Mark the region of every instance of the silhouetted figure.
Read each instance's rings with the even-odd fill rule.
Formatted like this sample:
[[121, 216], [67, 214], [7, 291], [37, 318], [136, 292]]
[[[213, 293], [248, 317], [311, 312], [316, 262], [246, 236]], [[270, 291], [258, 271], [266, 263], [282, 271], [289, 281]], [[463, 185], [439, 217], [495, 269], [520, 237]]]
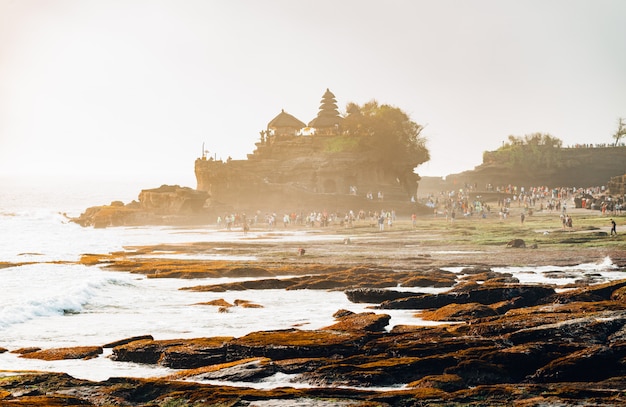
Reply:
[[616, 222], [612, 219], [610, 219], [611, 225], [612, 225], [610, 233], [611, 237], [613, 235], [617, 235], [616, 228]]

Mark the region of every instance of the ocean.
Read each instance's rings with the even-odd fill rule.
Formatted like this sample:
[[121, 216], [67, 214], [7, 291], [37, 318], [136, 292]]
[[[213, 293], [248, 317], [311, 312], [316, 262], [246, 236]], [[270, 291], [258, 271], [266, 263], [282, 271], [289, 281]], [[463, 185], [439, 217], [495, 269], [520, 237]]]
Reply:
[[[12, 351], [27, 347], [50, 348], [80, 346], [99, 346], [130, 337], [150, 334], [157, 340], [219, 336], [240, 336], [256, 331], [297, 327], [301, 329], [317, 329], [334, 323], [333, 314], [340, 309], [362, 312], [370, 311], [365, 304], [351, 304], [342, 292], [315, 290], [253, 290], [241, 292], [211, 293], [180, 291], [180, 287], [236, 281], [236, 279], [150, 279], [131, 273], [107, 271], [98, 267], [75, 264], [82, 254], [117, 252], [127, 246], [154, 244], [235, 240], [244, 237], [239, 233], [226, 233], [213, 225], [191, 228], [145, 226], [98, 229], [82, 227], [69, 221], [67, 217], [77, 216], [89, 207], [120, 200], [127, 203], [137, 198], [141, 188], [156, 188], [159, 184], [140, 186], [123, 181], [113, 182], [74, 181], [66, 179], [24, 181], [0, 177], [0, 263], [21, 263], [17, 266], [0, 268], [2, 294], [0, 298], [0, 346], [9, 350], [0, 355], [0, 375], [3, 370], [28, 370], [65, 372], [77, 378], [101, 381], [113, 377], [155, 377], [172, 373], [170, 369], [154, 366], [111, 361], [109, 349], [98, 358], [87, 360], [42, 361], [22, 358]], [[593, 263], [569, 268], [572, 277], [551, 281], [537, 268], [504, 268], [496, 270], [514, 273], [523, 282], [532, 283], [547, 282], [565, 284], [585, 273], [601, 274], [607, 281], [623, 277], [608, 257]], [[255, 238], [277, 243], [286, 240], [320, 239], [320, 235], [311, 236], [305, 231], [257, 232]], [[248, 300], [264, 306], [260, 308], [234, 307], [230, 313], [219, 313], [217, 307], [195, 305], [221, 298], [231, 303], [238, 299]], [[384, 311], [392, 316], [389, 328], [401, 324], [433, 324], [414, 317], [414, 311]], [[265, 388], [290, 385], [288, 378], [279, 375], [256, 385]], [[235, 257], [239, 259], [254, 260], [254, 254]], [[423, 288], [422, 292], [441, 292], [443, 289]], [[341, 242], [347, 236], [327, 237]], [[546, 270], [569, 269], [550, 266]]]

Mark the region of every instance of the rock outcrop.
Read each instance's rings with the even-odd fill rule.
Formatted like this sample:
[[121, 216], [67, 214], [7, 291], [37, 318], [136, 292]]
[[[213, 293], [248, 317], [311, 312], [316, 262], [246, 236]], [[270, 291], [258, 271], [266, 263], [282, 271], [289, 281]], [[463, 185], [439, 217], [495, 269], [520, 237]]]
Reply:
[[[72, 401], [77, 404], [117, 395], [117, 404], [138, 403], [138, 392], [142, 392], [141, 403], [163, 405], [174, 397], [190, 400], [211, 394], [210, 401], [222, 396], [226, 401], [235, 396], [227, 388], [198, 383], [210, 380], [237, 381], [243, 383], [255, 383], [277, 374], [292, 375], [294, 381], [312, 384], [317, 390], [313, 393], [306, 389], [289, 389], [289, 397], [307, 398], [333, 395], [335, 402], [348, 401], [375, 402], [379, 405], [409, 405], [417, 399], [430, 405], [472, 404], [505, 405], [524, 399], [533, 405], [567, 404], [616, 405], [625, 402], [623, 390], [626, 381], [626, 306], [617, 293], [626, 286], [626, 279], [563, 293], [555, 293], [540, 287], [532, 296], [535, 305], [520, 304], [500, 313], [492, 300], [526, 292], [528, 288], [507, 285], [494, 287], [498, 295], [475, 294], [470, 290], [469, 297], [486, 299], [492, 305], [452, 303], [438, 311], [456, 309], [463, 312], [443, 312], [457, 322], [433, 326], [397, 326], [387, 332], [383, 329], [389, 321], [389, 315], [373, 313], [356, 314], [342, 309], [336, 313], [337, 324], [314, 331], [294, 329], [254, 332], [239, 338], [223, 337], [170, 340], [137, 339], [122, 340], [113, 349], [113, 359], [122, 362], [157, 364], [180, 370], [168, 378], [146, 380], [136, 379], [116, 379], [96, 384], [57, 375], [18, 376], [0, 381], [0, 400], [27, 402], [34, 406], [68, 397], [67, 388], [82, 388]], [[237, 400], [283, 400], [285, 388], [260, 392], [238, 387]], [[368, 387], [385, 387], [405, 385], [405, 389], [380, 392], [376, 390], [338, 390], [337, 386]], [[27, 395], [13, 389], [23, 388], [25, 377], [30, 377], [30, 391]], [[46, 393], [33, 393], [34, 383], [45, 383]], [[32, 351], [29, 357], [42, 357], [52, 351]], [[76, 353], [64, 348], [65, 355], [71, 356], [85, 350], [78, 347]], [[554, 303], [557, 297], [565, 303]]]
[[207, 219], [202, 211], [209, 194], [204, 191], [199, 191], [186, 187], [162, 185], [160, 188], [142, 190], [138, 197], [139, 201], [134, 201], [128, 204], [116, 200], [109, 205], [90, 207], [77, 218], [70, 219], [82, 226], [92, 226], [98, 228], [102, 228], [110, 226], [121, 226], [151, 224], [172, 224], [200, 222], [205, 223]]

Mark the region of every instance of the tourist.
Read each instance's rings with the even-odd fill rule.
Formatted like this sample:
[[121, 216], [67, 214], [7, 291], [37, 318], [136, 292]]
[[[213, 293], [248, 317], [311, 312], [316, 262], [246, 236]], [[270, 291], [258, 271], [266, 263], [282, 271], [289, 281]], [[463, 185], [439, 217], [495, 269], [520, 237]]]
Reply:
[[611, 224], [611, 226], [612, 224], [610, 233], [611, 237], [613, 235], [617, 236], [616, 227], [616, 222], [612, 219], [610, 219]]

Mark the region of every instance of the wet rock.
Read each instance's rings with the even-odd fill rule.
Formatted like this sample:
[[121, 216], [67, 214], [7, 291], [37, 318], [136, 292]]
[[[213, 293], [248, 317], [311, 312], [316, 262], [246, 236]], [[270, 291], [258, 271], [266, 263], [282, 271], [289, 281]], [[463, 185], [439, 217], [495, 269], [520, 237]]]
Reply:
[[142, 340], [115, 347], [111, 356], [112, 360], [149, 364], [155, 364], [159, 363], [165, 366], [176, 368], [192, 368], [209, 364], [226, 362], [226, 350], [225, 345], [232, 337], [213, 337], [211, 338], [164, 340], [157, 341], [151, 340]]
[[533, 341], [562, 341], [573, 343], [597, 344], [606, 342], [609, 336], [621, 329], [626, 323], [626, 311], [618, 312], [603, 312], [595, 315], [569, 319], [561, 322], [546, 324], [528, 328], [521, 329], [508, 335], [508, 340], [515, 344]]
[[234, 301], [234, 305], [239, 307], [246, 308], [263, 308], [263, 306], [259, 304], [254, 303], [248, 300], [237, 299]]
[[88, 359], [96, 357], [103, 353], [103, 348], [99, 346], [84, 346], [80, 347], [57, 348], [24, 353], [20, 357], [24, 358], [46, 360], [51, 361], [55, 360], [76, 359]]
[[552, 361], [532, 375], [532, 379], [539, 382], [554, 382], [573, 381], [594, 382], [603, 380], [615, 375], [615, 371], [621, 371], [626, 373], [626, 367], [621, 360], [626, 354], [622, 352], [617, 353], [612, 349], [603, 345], [595, 345], [588, 348], [582, 349]]
[[213, 300], [206, 302], [198, 303], [194, 305], [205, 305], [221, 307], [225, 308], [229, 308], [234, 306], [235, 305], [228, 302], [222, 298], [214, 300]]
[[465, 304], [475, 302], [481, 304], [487, 305], [509, 300], [516, 299], [518, 306], [530, 306], [535, 304], [542, 299], [554, 293], [554, 289], [550, 287], [536, 286], [512, 285], [504, 285], [505, 286], [482, 287], [475, 289], [470, 289], [463, 287], [460, 292], [452, 291], [440, 294], [423, 294], [405, 298], [385, 301], [378, 306], [382, 309], [425, 309], [438, 308], [452, 304]]
[[395, 300], [401, 298], [413, 297], [416, 293], [408, 292], [400, 292], [391, 290], [376, 288], [358, 288], [354, 289], [351, 289], [344, 291], [349, 300], [354, 303], [381, 303], [385, 301]]
[[455, 366], [447, 369], [443, 372], [446, 374], [453, 374], [462, 378], [466, 386], [472, 386], [488, 384], [497, 384], [509, 382], [510, 378], [508, 372], [503, 366], [494, 364], [480, 359], [469, 359], [462, 361]]
[[467, 321], [480, 318], [497, 315], [497, 312], [492, 308], [488, 306], [476, 303], [469, 303], [465, 304], [450, 304], [433, 311], [425, 311], [418, 315], [423, 319], [437, 321]]
[[22, 355], [39, 351], [42, 349], [38, 347], [24, 347], [26, 348], [21, 348], [11, 351], [11, 353], [20, 354]]
[[135, 341], [144, 340], [153, 340], [154, 338], [150, 335], [144, 335], [140, 336], [137, 336], [124, 339], [106, 344], [101, 347], [106, 348], [115, 348], [113, 347], [124, 345]]
[[308, 331], [293, 329], [284, 330], [255, 332], [232, 340], [227, 345], [229, 357], [247, 358], [254, 357], [265, 357], [275, 360], [302, 358], [322, 357], [326, 358], [338, 355], [344, 356], [356, 354], [366, 337], [359, 332], [343, 332], [326, 330], [314, 331]]
[[257, 359], [250, 361], [245, 361], [242, 363], [232, 363], [222, 366], [216, 366], [209, 371], [192, 375], [193, 380], [215, 380], [241, 382], [254, 382], [273, 375], [277, 372], [277, 367], [267, 359], [262, 360]]
[[333, 314], [333, 317], [336, 319], [340, 319], [347, 316], [354, 315], [355, 313], [351, 311], [343, 309], [341, 309], [339, 310]]
[[442, 390], [446, 392], [452, 392], [460, 390], [466, 387], [464, 380], [459, 376], [455, 374], [443, 374], [439, 375], [429, 375], [408, 384], [408, 387], [417, 388], [434, 388]]
[[330, 326], [321, 329], [325, 330], [348, 331], [367, 331], [372, 332], [383, 331], [388, 324], [391, 318], [390, 316], [385, 314], [365, 313], [361, 313], [357, 314], [351, 314], [339, 318], [339, 322]]

